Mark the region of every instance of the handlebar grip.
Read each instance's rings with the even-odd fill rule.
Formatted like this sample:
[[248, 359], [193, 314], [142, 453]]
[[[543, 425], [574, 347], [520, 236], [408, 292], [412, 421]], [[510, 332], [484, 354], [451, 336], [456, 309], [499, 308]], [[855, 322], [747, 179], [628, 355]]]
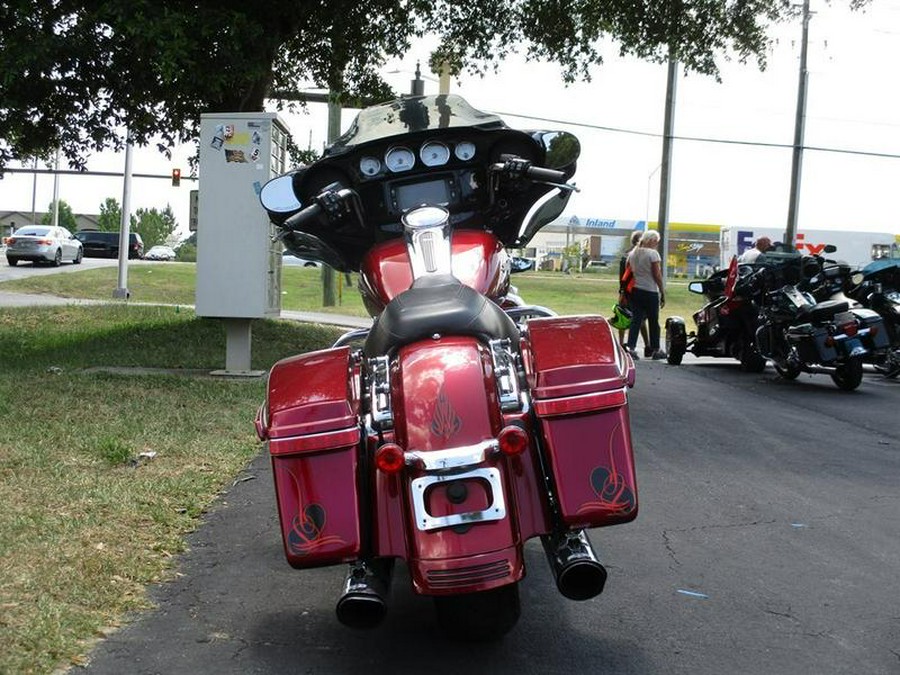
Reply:
[[526, 176], [531, 179], [557, 183], [565, 182], [565, 172], [539, 167], [532, 166], [527, 169]]
[[302, 224], [316, 220], [324, 213], [324, 209], [320, 205], [313, 203], [285, 220], [281, 225], [282, 229], [293, 230], [299, 229]]

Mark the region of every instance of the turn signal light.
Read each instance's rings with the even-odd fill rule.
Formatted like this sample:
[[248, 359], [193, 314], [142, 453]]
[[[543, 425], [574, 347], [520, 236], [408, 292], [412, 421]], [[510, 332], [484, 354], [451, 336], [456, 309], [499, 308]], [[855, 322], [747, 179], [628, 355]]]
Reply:
[[498, 441], [501, 452], [508, 456], [512, 456], [519, 455], [527, 449], [529, 442], [528, 435], [525, 430], [518, 426], [510, 425], [503, 428], [498, 437]]
[[392, 443], [388, 443], [379, 447], [375, 453], [375, 463], [377, 468], [384, 473], [391, 474], [397, 473], [404, 467], [405, 463], [404, 451], [399, 445]]

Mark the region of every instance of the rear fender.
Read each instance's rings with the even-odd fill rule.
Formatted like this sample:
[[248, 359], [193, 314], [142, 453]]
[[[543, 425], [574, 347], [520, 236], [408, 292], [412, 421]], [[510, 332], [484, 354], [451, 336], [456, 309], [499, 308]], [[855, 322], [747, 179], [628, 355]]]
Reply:
[[[507, 460], [497, 452], [496, 439], [503, 424], [489, 349], [473, 338], [456, 336], [424, 341], [401, 347], [391, 365], [390, 385], [394, 419], [393, 438], [407, 454], [406, 466], [393, 486], [395, 495], [402, 496], [408, 561], [415, 590], [426, 595], [481, 591], [518, 581], [525, 572]], [[381, 520], [382, 505], [389, 506], [391, 485], [380, 478], [375, 482], [379, 505], [378, 540], [390, 544], [387, 530], [398, 525]]]

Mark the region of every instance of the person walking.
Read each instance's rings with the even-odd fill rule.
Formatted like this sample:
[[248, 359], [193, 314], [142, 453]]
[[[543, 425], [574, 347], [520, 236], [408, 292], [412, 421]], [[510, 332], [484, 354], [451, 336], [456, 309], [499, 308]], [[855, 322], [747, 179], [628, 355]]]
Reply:
[[649, 333], [649, 344], [651, 359], [666, 359], [666, 353], [660, 349], [660, 336], [659, 311], [665, 304], [664, 287], [661, 272], [661, 258], [656, 249], [660, 240], [659, 233], [653, 230], [648, 230], [642, 236], [639, 244], [628, 256], [628, 264], [636, 281], [630, 299], [630, 308], [632, 312], [632, 321], [628, 336], [627, 349], [635, 361], [639, 358], [635, 349], [641, 323], [646, 319], [648, 323]]
[[[629, 294], [623, 280], [627, 263], [628, 256], [639, 244], [643, 231], [641, 230], [635, 230], [630, 237], [630, 242], [631, 246], [626, 253], [620, 260], [619, 273], [620, 286], [619, 291], [619, 305], [626, 307], [629, 305]], [[646, 322], [640, 323], [640, 333], [645, 349], [645, 356], [649, 356], [653, 353], [649, 346], [648, 332]], [[626, 329], [619, 329], [619, 343], [625, 346], [626, 342], [625, 335]]]

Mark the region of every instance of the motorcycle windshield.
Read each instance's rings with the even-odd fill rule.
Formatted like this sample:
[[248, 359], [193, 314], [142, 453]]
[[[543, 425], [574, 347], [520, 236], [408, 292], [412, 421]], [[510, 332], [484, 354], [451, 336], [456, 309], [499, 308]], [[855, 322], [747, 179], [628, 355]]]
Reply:
[[325, 152], [326, 156], [339, 154], [355, 146], [375, 140], [424, 131], [457, 127], [506, 128], [502, 120], [495, 115], [477, 110], [459, 95], [445, 94], [402, 98], [362, 110], [346, 133], [339, 137]]

